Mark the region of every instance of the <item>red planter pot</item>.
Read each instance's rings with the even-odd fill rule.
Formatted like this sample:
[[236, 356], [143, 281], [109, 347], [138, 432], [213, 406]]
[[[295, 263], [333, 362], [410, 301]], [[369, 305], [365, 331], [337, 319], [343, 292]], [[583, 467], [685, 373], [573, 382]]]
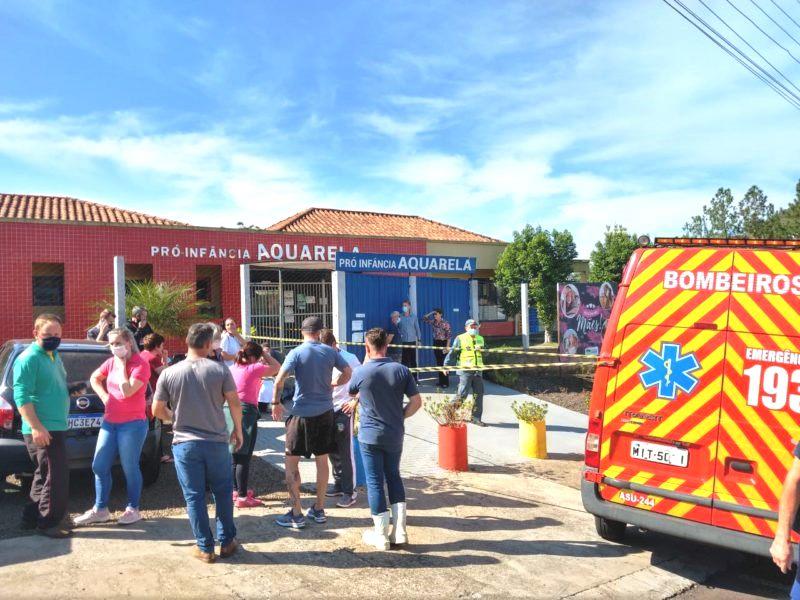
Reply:
[[440, 466], [445, 469], [453, 471], [468, 471], [467, 440], [467, 428], [465, 424], [454, 426], [440, 425], [438, 431], [438, 461]]

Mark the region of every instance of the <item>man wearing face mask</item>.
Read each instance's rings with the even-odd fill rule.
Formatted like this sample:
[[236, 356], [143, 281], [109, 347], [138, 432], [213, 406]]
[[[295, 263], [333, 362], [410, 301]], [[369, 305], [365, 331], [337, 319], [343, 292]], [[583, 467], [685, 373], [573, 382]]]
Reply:
[[470, 369], [484, 366], [482, 353], [485, 346], [484, 338], [478, 334], [480, 325], [475, 319], [468, 319], [465, 324], [466, 332], [456, 337], [450, 351], [444, 361], [444, 366], [458, 366], [459, 383], [456, 397], [461, 401], [465, 400], [471, 390], [474, 398], [474, 405], [472, 411], [472, 423], [478, 426], [485, 427], [485, 423], [481, 420], [483, 407], [484, 387], [482, 371]]
[[62, 329], [61, 317], [51, 314], [41, 314], [34, 323], [34, 341], [13, 364], [14, 400], [22, 418], [22, 432], [28, 452], [35, 468], [29, 503], [24, 508], [22, 522], [24, 528], [37, 530], [40, 534], [53, 538], [63, 538], [71, 535], [71, 531], [62, 522], [67, 513], [69, 478], [65, 441], [68, 426], [69, 398], [65, 369], [57, 351], [61, 341]]
[[132, 315], [131, 319], [127, 325], [128, 329], [132, 332], [136, 341], [140, 351], [143, 350], [143, 341], [144, 337], [154, 332], [148, 321], [148, 313], [147, 308], [136, 306], [132, 310], [131, 315]]
[[[412, 314], [410, 300], [405, 300], [402, 304], [402, 313], [397, 324], [400, 334], [402, 349], [402, 364], [410, 369], [417, 367], [416, 347], [419, 343], [421, 339], [421, 334], [419, 322], [416, 316]], [[415, 381], [418, 381], [418, 376], [416, 372], [413, 375]]]

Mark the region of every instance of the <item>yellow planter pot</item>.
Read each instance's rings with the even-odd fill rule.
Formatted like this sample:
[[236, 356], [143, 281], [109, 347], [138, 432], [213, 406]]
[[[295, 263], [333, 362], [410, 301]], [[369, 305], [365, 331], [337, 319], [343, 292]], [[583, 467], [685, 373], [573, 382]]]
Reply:
[[544, 421], [539, 421], [532, 423], [519, 421], [519, 440], [520, 452], [523, 457], [544, 459], [547, 458], [546, 439], [546, 427]]

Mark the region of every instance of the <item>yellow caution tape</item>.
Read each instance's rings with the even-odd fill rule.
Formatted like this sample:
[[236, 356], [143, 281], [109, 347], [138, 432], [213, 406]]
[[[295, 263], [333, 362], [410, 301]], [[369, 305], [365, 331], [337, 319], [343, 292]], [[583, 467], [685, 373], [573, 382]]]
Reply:
[[[568, 354], [563, 354], [540, 351], [524, 350], [517, 350], [482, 348], [483, 353], [519, 355], [526, 355], [575, 358], [579, 357], [583, 358], [586, 355]], [[262, 336], [252, 335], [249, 339], [260, 340], [276, 341], [301, 344], [304, 340], [303, 339], [275, 337], [269, 336]], [[364, 342], [347, 342], [336, 340], [339, 345], [363, 347]], [[442, 347], [436, 346], [426, 346], [421, 345], [412, 347], [416, 349], [442, 350]], [[388, 348], [408, 348], [412, 346], [407, 346], [400, 344], [389, 344]]]
[[543, 368], [544, 367], [561, 367], [575, 365], [596, 365], [596, 362], [582, 361], [584, 362], [565, 362], [543, 363], [520, 364], [485, 365], [481, 367], [471, 367], [467, 368], [461, 367], [418, 367], [408, 369], [412, 372], [438, 372], [461, 371], [467, 372], [484, 371], [490, 371], [512, 369]]

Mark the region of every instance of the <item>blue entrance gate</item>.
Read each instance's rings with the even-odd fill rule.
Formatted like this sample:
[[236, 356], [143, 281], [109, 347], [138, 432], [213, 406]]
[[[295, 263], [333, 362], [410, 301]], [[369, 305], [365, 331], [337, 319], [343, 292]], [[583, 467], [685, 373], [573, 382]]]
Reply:
[[[409, 282], [408, 277], [403, 277], [368, 275], [353, 273], [347, 273], [346, 280], [346, 306], [347, 320], [346, 329], [348, 341], [352, 341], [354, 330], [352, 326], [354, 321], [359, 322], [364, 327], [361, 331], [365, 332], [374, 327], [386, 328], [390, 321], [390, 313], [394, 310], [399, 310], [402, 302], [409, 297]], [[348, 346], [347, 349], [363, 360], [365, 355], [364, 346]]]
[[[359, 332], [352, 325], [361, 325], [364, 332], [373, 327], [387, 328], [391, 312], [400, 309], [402, 301], [409, 298], [409, 277], [401, 277], [347, 273], [345, 298], [347, 319], [346, 326], [346, 339], [352, 342], [354, 332]], [[423, 345], [430, 346], [433, 341], [431, 327], [422, 322], [422, 316], [436, 308], [443, 308], [444, 318], [449, 321], [452, 327], [453, 335], [457, 335], [464, 330], [464, 323], [469, 317], [469, 281], [465, 280], [428, 277], [417, 277], [417, 303], [413, 308], [420, 321]], [[430, 350], [420, 350], [419, 355], [419, 366], [430, 366], [435, 365], [434, 353]], [[347, 348], [362, 360], [365, 353], [363, 347], [356, 345]]]
[[[419, 318], [436, 308], [440, 308], [444, 311], [443, 318], [450, 323], [453, 337], [464, 331], [464, 323], [469, 317], [469, 283], [467, 280], [434, 278], [426, 277], [417, 279], [417, 313]], [[436, 364], [433, 350], [420, 350], [419, 355], [419, 366], [432, 366]], [[433, 338], [431, 326], [421, 322], [422, 338], [422, 345], [429, 346], [433, 345]]]

